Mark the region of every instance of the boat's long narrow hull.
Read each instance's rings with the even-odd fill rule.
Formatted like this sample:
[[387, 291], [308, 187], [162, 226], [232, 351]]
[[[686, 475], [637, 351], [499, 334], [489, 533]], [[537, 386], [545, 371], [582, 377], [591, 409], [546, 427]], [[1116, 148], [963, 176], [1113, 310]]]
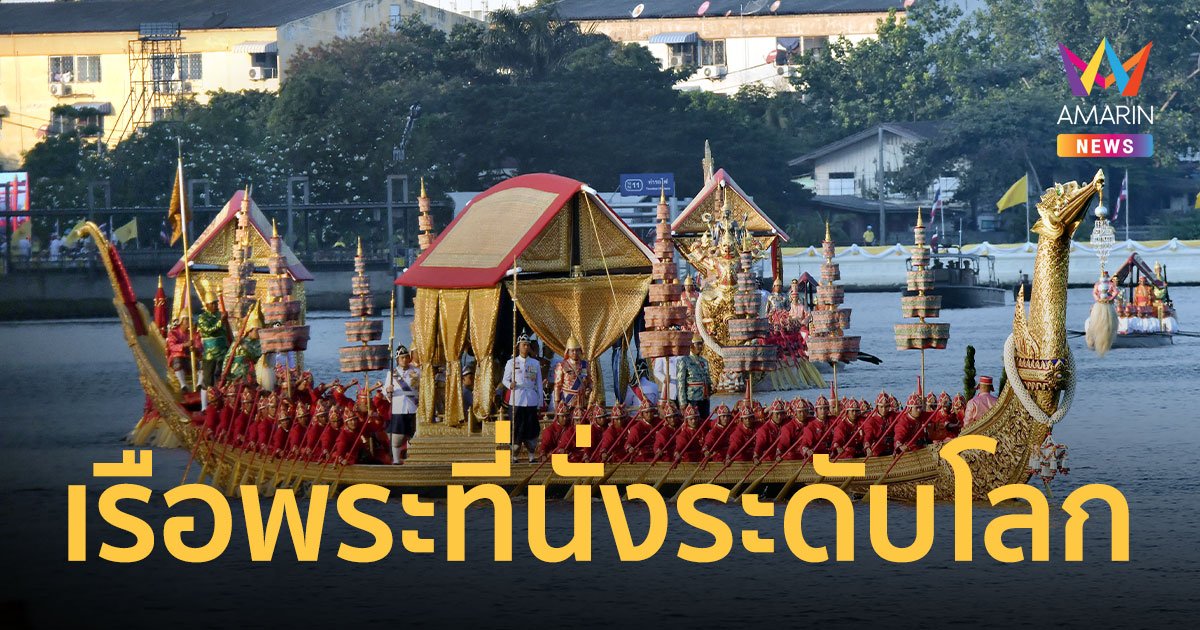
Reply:
[[[180, 404], [168, 377], [163, 342], [143, 309], [131, 316], [118, 297], [114, 300], [146, 394], [166, 427], [193, 453], [207, 475], [218, 485], [230, 486], [237, 482], [281, 484], [326, 483], [352, 484], [370, 483], [397, 488], [423, 488], [492, 483], [515, 485], [524, 482], [534, 470], [529, 464], [514, 465], [507, 478], [456, 478], [451, 475], [452, 461], [414, 461], [401, 466], [356, 465], [344, 467], [256, 458], [247, 453], [197, 442], [188, 412]], [[974, 499], [984, 499], [989, 491], [1007, 484], [1028, 481], [1027, 463], [1034, 448], [1044, 439], [1047, 429], [1027, 414], [1008, 388], [986, 415], [963, 432], [996, 438], [996, 453], [968, 452], [963, 455], [972, 468]], [[821, 481], [840, 484], [848, 481], [847, 490], [865, 492], [871, 484], [887, 483], [892, 497], [913, 500], [917, 485], [933, 485], [938, 499], [952, 499], [954, 479], [949, 465], [939, 458], [941, 443], [910, 451], [896, 462], [891, 455], [866, 459], [866, 476], [856, 479], [820, 478], [811, 467], [799, 462], [783, 462], [762, 480], [764, 484], [785, 483], [794, 478], [802, 485]], [[746, 478], [753, 480], [767, 472], [769, 465], [756, 466], [748, 462], [734, 463], [717, 476], [723, 465], [713, 462], [696, 472], [699, 463], [683, 463], [668, 472], [669, 463], [608, 464], [611, 475], [606, 483], [623, 484], [663, 481], [664, 486], [687, 482], [733, 485]], [[554, 476], [549, 465], [528, 480], [534, 484], [566, 485], [579, 482]], [[433, 437], [416, 441], [412, 455], [419, 460], [423, 443], [435, 447]], [[117, 295], [117, 273], [106, 258], [106, 264]], [[92, 237], [104, 243], [97, 229]], [[144, 319], [135, 323], [135, 315]]]
[[1168, 346], [1173, 344], [1173, 335], [1166, 333], [1130, 333], [1114, 335], [1113, 348], [1150, 348]]

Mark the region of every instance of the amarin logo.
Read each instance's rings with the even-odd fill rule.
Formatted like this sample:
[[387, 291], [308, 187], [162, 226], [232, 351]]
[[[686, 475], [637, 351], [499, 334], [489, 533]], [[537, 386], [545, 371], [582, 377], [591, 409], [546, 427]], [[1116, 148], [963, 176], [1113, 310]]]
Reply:
[[[1089, 95], [1094, 85], [1099, 85], [1102, 90], [1116, 83], [1122, 96], [1137, 96], [1153, 42], [1149, 42], [1138, 52], [1122, 64], [1111, 46], [1104, 38], [1089, 61], [1086, 65], [1081, 59], [1060, 42], [1059, 46], [1064, 64], [1064, 69], [1073, 94], [1080, 97]], [[1101, 58], [1106, 58], [1112, 73], [1106, 77], [1098, 75]]]

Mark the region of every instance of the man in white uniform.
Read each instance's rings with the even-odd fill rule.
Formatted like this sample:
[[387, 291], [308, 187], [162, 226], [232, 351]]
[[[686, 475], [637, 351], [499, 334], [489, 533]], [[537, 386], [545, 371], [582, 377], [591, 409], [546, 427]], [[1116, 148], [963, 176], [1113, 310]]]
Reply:
[[393, 464], [402, 464], [407, 454], [406, 441], [415, 435], [420, 369], [411, 363], [411, 357], [407, 348], [401, 344], [396, 350], [396, 358], [388, 389], [392, 407], [392, 415], [387, 427], [393, 458]]
[[501, 383], [508, 391], [508, 402], [512, 410], [513, 423], [511, 445], [512, 460], [515, 464], [520, 445], [524, 444], [527, 450], [530, 464], [536, 462], [536, 452], [541, 431], [537, 416], [538, 410], [542, 403], [543, 384], [540, 361], [529, 354], [530, 342], [528, 334], [522, 334], [518, 339], [518, 355], [508, 360], [505, 366]]
[[[652, 406], [657, 406], [660, 398], [658, 385], [654, 381], [649, 378], [647, 366], [644, 359], [639, 359], [637, 363], [636, 370], [642, 395], [645, 399], [646, 403]], [[636, 409], [642, 405], [642, 398], [638, 396], [631, 385], [624, 400], [624, 407], [630, 409]]]
[[[678, 391], [678, 365], [680, 357], [662, 357], [654, 359], [653, 365], [654, 379], [658, 384], [660, 393], [665, 391], [665, 398], [669, 400], [676, 400]], [[668, 365], [670, 372], [670, 380], [669, 387], [664, 387], [667, 381]]]

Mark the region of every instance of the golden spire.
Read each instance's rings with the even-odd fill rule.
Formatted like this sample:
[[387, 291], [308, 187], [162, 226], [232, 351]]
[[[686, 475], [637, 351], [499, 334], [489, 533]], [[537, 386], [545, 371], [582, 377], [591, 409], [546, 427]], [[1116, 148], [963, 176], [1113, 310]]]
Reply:
[[916, 227], [923, 227], [922, 216], [922, 209], [918, 206], [917, 213], [917, 222]]
[[427, 197], [424, 177], [422, 176], [420, 179], [420, 189], [419, 198], [425, 198]]
[[363, 251], [361, 237], [358, 237], [357, 244], [357, 254], [358, 258], [363, 256]]
[[660, 197], [659, 204], [666, 204], [667, 200], [665, 194], [665, 182], [660, 185]]
[[831, 241], [830, 226], [830, 224], [827, 220], [825, 223], [825, 241]]
[[162, 289], [163, 288], [162, 277], [160, 274], [158, 277], [158, 289]]
[[273, 217], [272, 219], [272, 237], [274, 238], [278, 237], [276, 221]]

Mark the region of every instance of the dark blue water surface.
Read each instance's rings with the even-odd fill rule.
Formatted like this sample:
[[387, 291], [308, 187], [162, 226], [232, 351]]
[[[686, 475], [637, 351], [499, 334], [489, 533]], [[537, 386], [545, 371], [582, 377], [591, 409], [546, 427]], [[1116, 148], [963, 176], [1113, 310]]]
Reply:
[[[924, 627], [1193, 626], [1200, 607], [1197, 472], [1200, 468], [1198, 339], [1183, 338], [1170, 348], [1115, 351], [1101, 361], [1074, 339], [1079, 377], [1075, 406], [1054, 434], [1070, 446], [1071, 474], [1054, 482], [1050, 562], [1004, 565], [988, 558], [982, 542], [985, 523], [1003, 511], [981, 506], [975, 511], [975, 562], [955, 563], [951, 506], [937, 507], [934, 548], [927, 558], [907, 566], [881, 562], [870, 547], [866, 506], [855, 509], [856, 561], [808, 565], [789, 554], [783, 539], [781, 506], [774, 519], [749, 518], [736, 506], [706, 506], [735, 530], [754, 529], [777, 540], [775, 554], [752, 554], [739, 547], [719, 564], [694, 565], [674, 557], [681, 541], [703, 546], [710, 539], [673, 517], [662, 552], [648, 562], [624, 563], [617, 560], [601, 503], [594, 503], [593, 561], [545, 565], [528, 553], [526, 503], [515, 505], [513, 562], [491, 561], [491, 510], [473, 510], [468, 526], [468, 562], [446, 563], [444, 508], [432, 519], [407, 519], [396, 502], [364, 508], [391, 524], [398, 540], [389, 558], [371, 565], [354, 565], [335, 558], [339, 542], [366, 545], [370, 537], [343, 524], [330, 509], [319, 562], [298, 564], [285, 537], [272, 563], [250, 562], [238, 504], [234, 504], [234, 540], [222, 558], [206, 565], [189, 565], [172, 559], [159, 545], [147, 561], [126, 567], [95, 558], [101, 541], [126, 546], [132, 539], [92, 518], [87, 563], [66, 563], [66, 485], [92, 484], [88, 505], [94, 513], [98, 485], [90, 478], [92, 462], [119, 460], [123, 438], [140, 414], [143, 401], [134, 367], [116, 320], [0, 324], [0, 553], [3, 562], [2, 619], [23, 619], [38, 627], [105, 627], [119, 624], [158, 627], [462, 626], [669, 627]], [[914, 389], [920, 354], [894, 351], [891, 328], [899, 313], [896, 294], [850, 294], [854, 334], [863, 335], [862, 348], [883, 358], [883, 366], [855, 365], [841, 374], [842, 392], [872, 399], [882, 387], [903, 398]], [[965, 345], [976, 345], [978, 373], [999, 376], [1002, 343], [1012, 327], [1010, 307], [944, 312], [953, 334], [948, 349], [927, 356], [927, 381], [936, 390], [960, 391]], [[1108, 517], [1102, 508], [1088, 524], [1084, 563], [1063, 562], [1061, 497], [1084, 483], [1112, 484], [1127, 496], [1132, 514], [1131, 562], [1108, 562]], [[189, 455], [182, 450], [156, 450], [152, 505], [132, 510], [160, 529], [167, 516], [203, 512], [192, 507], [165, 508], [161, 493], [179, 483]], [[309, 365], [320, 380], [334, 377], [343, 324], [336, 314], [314, 318]], [[804, 531], [810, 541], [833, 545], [833, 511], [815, 504], [806, 514]], [[1184, 330], [1200, 330], [1200, 289], [1174, 288]], [[434, 556], [407, 555], [399, 545], [399, 530], [415, 526], [437, 541]], [[915, 511], [910, 505], [892, 505], [890, 531], [896, 544], [906, 544], [914, 533]], [[563, 544], [573, 527], [569, 505], [550, 506], [549, 540]], [[1091, 301], [1089, 291], [1071, 291], [1070, 328], [1081, 328]], [[626, 506], [636, 540], [646, 528], [646, 514], [636, 503]], [[197, 527], [203, 533], [212, 521], [199, 517]], [[1013, 534], [1007, 541], [1027, 544], [1027, 537]]]

